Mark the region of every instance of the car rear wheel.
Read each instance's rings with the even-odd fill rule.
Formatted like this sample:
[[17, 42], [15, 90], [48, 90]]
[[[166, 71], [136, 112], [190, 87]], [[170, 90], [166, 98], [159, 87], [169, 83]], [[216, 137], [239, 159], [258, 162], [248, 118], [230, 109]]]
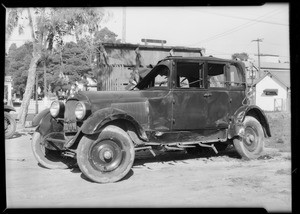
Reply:
[[5, 132], [5, 138], [11, 138], [14, 134], [16, 130], [16, 122], [14, 118], [7, 112], [4, 112], [4, 116]]
[[121, 180], [130, 170], [133, 164], [135, 156], [134, 146], [133, 143], [126, 132], [118, 126], [108, 125], [102, 131], [98, 136], [84, 136], [79, 143], [77, 150], [77, 162], [79, 167], [85, 176], [91, 180], [95, 182], [102, 183], [106, 183], [115, 182]]
[[46, 168], [53, 169], [65, 169], [74, 167], [76, 163], [76, 159], [69, 157], [65, 157], [61, 155], [61, 151], [53, 150], [51, 150], [45, 147], [43, 139], [40, 133], [36, 131], [33, 135], [31, 145], [33, 153], [35, 157], [39, 164]]
[[261, 125], [258, 120], [251, 116], [246, 116], [243, 123], [244, 125], [245, 130], [244, 132], [244, 136], [233, 140], [234, 146], [237, 151], [242, 158], [247, 159], [253, 159], [258, 158], [263, 150], [264, 146], [264, 134], [263, 129]]

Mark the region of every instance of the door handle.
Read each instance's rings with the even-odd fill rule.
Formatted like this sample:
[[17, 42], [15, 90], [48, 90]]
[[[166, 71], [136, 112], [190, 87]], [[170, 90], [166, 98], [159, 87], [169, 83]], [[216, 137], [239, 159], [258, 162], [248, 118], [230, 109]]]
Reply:
[[209, 97], [213, 95], [210, 93], [205, 93], [204, 96], [204, 97], [208, 98], [206, 97]]

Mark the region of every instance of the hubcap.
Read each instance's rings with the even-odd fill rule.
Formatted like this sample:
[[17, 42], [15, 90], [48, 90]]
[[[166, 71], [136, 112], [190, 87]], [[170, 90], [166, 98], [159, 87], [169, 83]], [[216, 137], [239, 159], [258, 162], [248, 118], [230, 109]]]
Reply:
[[117, 168], [120, 164], [122, 160], [123, 156], [123, 151], [116, 141], [114, 141], [109, 139], [109, 140], [96, 141], [92, 146], [90, 150], [89, 156], [89, 160], [93, 167], [98, 170], [105, 172], [112, 171]]
[[245, 137], [243, 143], [244, 141], [244, 144], [249, 151], [254, 151], [257, 146], [258, 142], [258, 135], [256, 129], [250, 126], [247, 126], [245, 129]]

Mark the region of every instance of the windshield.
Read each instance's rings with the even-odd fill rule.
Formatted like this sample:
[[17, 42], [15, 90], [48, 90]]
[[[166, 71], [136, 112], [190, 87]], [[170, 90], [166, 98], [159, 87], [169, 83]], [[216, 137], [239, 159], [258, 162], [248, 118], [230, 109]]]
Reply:
[[168, 66], [169, 62], [169, 60], [168, 60], [156, 66], [151, 70], [149, 74], [148, 74], [137, 84], [135, 88], [142, 90], [144, 90], [150, 88], [164, 88], [168, 87], [170, 74], [170, 70]]

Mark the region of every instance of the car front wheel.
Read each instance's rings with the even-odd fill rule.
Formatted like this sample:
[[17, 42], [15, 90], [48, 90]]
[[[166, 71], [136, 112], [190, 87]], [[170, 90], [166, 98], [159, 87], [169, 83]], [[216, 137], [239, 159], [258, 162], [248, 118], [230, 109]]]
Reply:
[[119, 181], [121, 179], [129, 172], [133, 164], [135, 156], [134, 146], [133, 143], [126, 132], [118, 126], [108, 125], [102, 131], [98, 136], [84, 136], [79, 143], [77, 150], [77, 162], [80, 169], [85, 176], [91, 180], [95, 182], [102, 183], [107, 183]]
[[246, 116], [243, 123], [244, 125], [244, 134], [243, 136], [233, 140], [234, 146], [237, 151], [242, 158], [247, 159], [253, 159], [258, 158], [263, 150], [264, 146], [264, 134], [263, 129], [261, 125], [258, 120], [251, 116]]
[[53, 169], [65, 169], [74, 167], [76, 164], [76, 159], [68, 157], [63, 157], [60, 151], [55, 150], [51, 150], [45, 147], [43, 138], [39, 132], [35, 132], [33, 135], [31, 145], [33, 153], [35, 157], [39, 164], [46, 168]]

